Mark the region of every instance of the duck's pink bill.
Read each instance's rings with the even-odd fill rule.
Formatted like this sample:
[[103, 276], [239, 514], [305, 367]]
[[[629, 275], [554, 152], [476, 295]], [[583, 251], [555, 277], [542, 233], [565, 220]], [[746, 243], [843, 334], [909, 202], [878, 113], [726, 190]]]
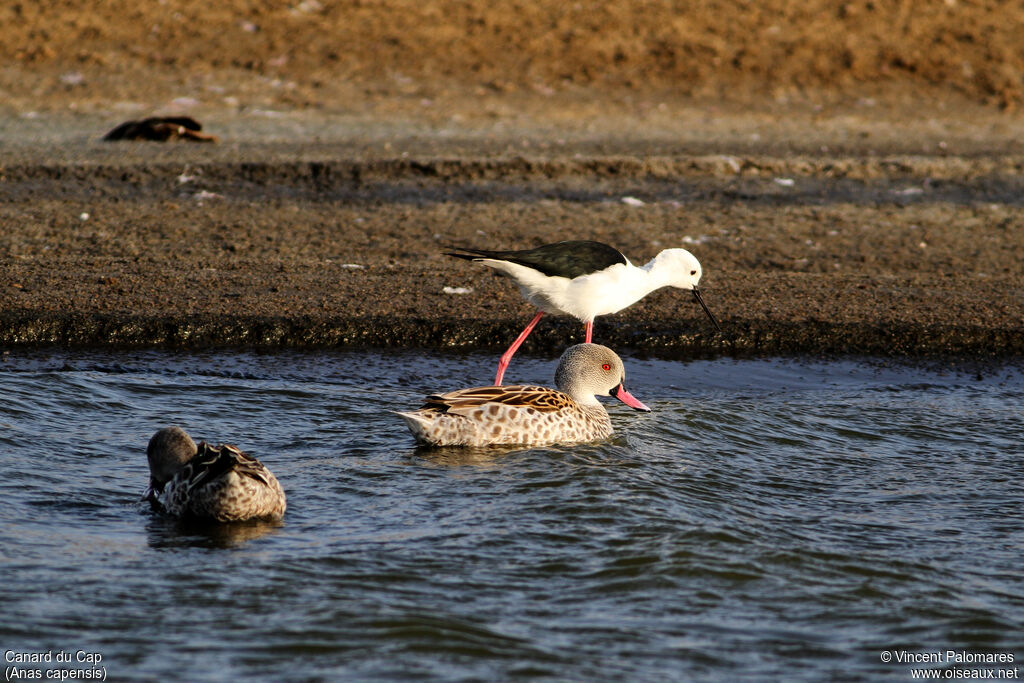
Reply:
[[650, 412], [651, 409], [634, 397], [626, 390], [622, 384], [620, 384], [611, 392], [615, 397], [627, 405], [637, 410], [641, 411]]

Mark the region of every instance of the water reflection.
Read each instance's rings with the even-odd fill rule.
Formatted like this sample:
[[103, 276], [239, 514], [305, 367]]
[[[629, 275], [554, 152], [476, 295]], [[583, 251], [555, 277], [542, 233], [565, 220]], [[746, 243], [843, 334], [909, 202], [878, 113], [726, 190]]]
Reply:
[[411, 456], [414, 462], [418, 464], [425, 462], [433, 465], [447, 467], [461, 467], [470, 466], [483, 467], [498, 466], [510, 456], [528, 451], [528, 448], [512, 446], [480, 447], [438, 447], [418, 446], [413, 449]]
[[147, 511], [153, 517], [146, 525], [147, 544], [154, 549], [200, 548], [217, 549], [231, 549], [238, 548], [256, 539], [265, 537], [278, 531], [284, 527], [284, 522], [275, 522], [259, 520], [219, 524], [206, 522], [194, 522], [179, 520], [153, 512]]

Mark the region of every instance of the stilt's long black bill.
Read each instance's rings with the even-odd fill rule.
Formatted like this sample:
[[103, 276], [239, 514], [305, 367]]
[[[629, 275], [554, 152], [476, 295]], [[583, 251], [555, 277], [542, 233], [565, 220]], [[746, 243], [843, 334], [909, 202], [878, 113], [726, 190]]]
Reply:
[[698, 288], [694, 287], [692, 290], [694, 297], [719, 332], [721, 332], [721, 327], [718, 322], [705, 303]]

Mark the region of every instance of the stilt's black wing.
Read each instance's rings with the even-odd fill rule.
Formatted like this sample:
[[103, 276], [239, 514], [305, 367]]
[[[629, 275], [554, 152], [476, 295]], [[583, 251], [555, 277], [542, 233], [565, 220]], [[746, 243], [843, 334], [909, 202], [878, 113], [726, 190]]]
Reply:
[[506, 251], [495, 251], [458, 247], [453, 248], [466, 253], [446, 252], [447, 255], [470, 260], [478, 258], [487, 258], [511, 262], [534, 269], [548, 276], [562, 276], [570, 279], [602, 270], [616, 264], [627, 264], [625, 256], [616, 249], [606, 244], [594, 241], [577, 240], [556, 243], [526, 250]]

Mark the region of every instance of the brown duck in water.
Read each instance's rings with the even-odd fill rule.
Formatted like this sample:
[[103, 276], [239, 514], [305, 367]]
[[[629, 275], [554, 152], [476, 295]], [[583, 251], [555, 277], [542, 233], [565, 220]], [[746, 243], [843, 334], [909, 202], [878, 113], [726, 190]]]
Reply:
[[562, 354], [555, 377], [558, 390], [537, 386], [492, 386], [458, 390], [429, 396], [423, 408], [408, 412], [398, 411], [419, 443], [432, 446], [477, 446], [514, 445], [535, 446], [584, 443], [609, 437], [614, 431], [608, 414], [595, 395], [611, 395], [638, 411], [649, 411], [647, 407], [624, 389], [625, 371], [621, 359], [608, 347], [591, 343], [572, 346]]
[[178, 427], [168, 427], [158, 431], [149, 441], [147, 453], [151, 474], [150, 485], [142, 499], [149, 500], [155, 509], [186, 519], [226, 522], [256, 519], [277, 520], [282, 518], [286, 508], [285, 494], [278, 480], [262, 463], [231, 445], [213, 446], [201, 441], [198, 446], [184, 430]]

